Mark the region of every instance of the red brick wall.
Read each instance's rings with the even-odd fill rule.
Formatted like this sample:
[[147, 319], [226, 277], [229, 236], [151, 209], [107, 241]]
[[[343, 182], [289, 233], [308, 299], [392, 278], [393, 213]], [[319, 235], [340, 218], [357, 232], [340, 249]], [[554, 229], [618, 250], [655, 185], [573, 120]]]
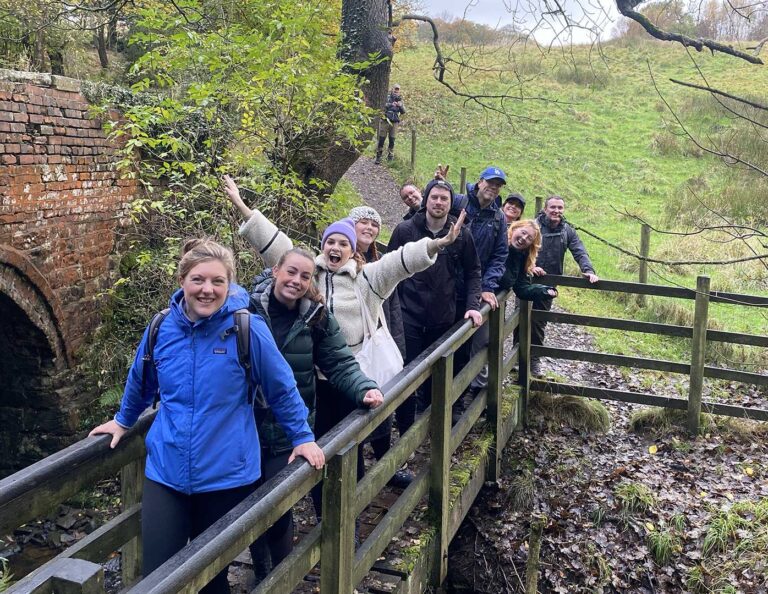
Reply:
[[98, 323], [99, 294], [111, 284], [116, 262], [116, 240], [119, 228], [125, 223], [126, 208], [136, 190], [136, 181], [121, 180], [116, 167], [116, 146], [106, 138], [100, 121], [89, 116], [89, 103], [81, 93], [79, 81], [56, 76], [0, 70], [0, 265], [11, 266], [44, 297], [63, 342], [67, 361], [71, 364], [74, 356]]

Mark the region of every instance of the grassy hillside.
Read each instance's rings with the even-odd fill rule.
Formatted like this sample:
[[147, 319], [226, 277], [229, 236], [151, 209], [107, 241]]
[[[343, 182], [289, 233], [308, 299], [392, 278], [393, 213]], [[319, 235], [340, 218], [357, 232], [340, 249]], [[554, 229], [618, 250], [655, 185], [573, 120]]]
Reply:
[[[719, 196], [728, 196], [729, 213], [761, 215], [765, 230], [762, 199], [749, 192], [765, 183], [754, 176], [735, 173], [676, 134], [672, 118], [650, 80], [649, 65], [662, 94], [693, 130], [712, 136], [731, 133], [733, 123], [715, 111], [705, 95], [668, 82], [672, 78], [701, 83], [684, 49], [668, 44], [647, 43], [639, 47], [605, 46], [601, 55], [588, 48], [575, 48], [572, 57], [556, 53], [542, 57], [538, 50], [503, 55], [505, 67], [515, 67], [526, 78], [525, 95], [542, 99], [509, 102], [517, 116], [507, 122], [502, 116], [455, 97], [433, 79], [431, 48], [423, 47], [396, 54], [392, 78], [402, 84], [408, 110], [406, 125], [416, 124], [418, 132], [416, 180], [428, 180], [436, 163], [451, 164], [451, 180], [458, 182], [460, 166], [467, 167], [470, 182], [488, 163], [503, 167], [509, 176], [508, 189], [520, 191], [531, 201], [527, 216], [533, 216], [533, 197], [557, 193], [566, 198], [566, 216], [577, 225], [633, 252], [639, 251], [639, 223], [620, 213], [625, 210], [643, 217], [658, 229], [681, 229], [690, 223], [692, 212], [702, 210], [695, 197], [717, 205]], [[767, 294], [768, 274], [762, 265], [755, 263], [716, 267], [694, 266], [652, 266], [649, 282], [694, 287], [696, 274], [710, 274], [714, 290]], [[615, 316], [682, 322], [692, 310], [692, 303], [655, 301], [642, 312], [608, 294], [578, 292], [561, 290], [560, 304], [572, 310]], [[720, 244], [698, 238], [653, 234], [651, 240], [651, 257], [667, 260], [719, 260], [752, 255], [740, 242]], [[754, 89], [766, 89], [768, 70], [725, 58], [695, 54], [711, 85], [755, 97]], [[581, 233], [601, 278], [637, 280], [637, 261]], [[635, 342], [603, 332], [599, 337], [602, 349], [628, 353], [642, 351], [661, 356], [685, 356], [686, 343], [639, 337]], [[730, 306], [712, 306], [716, 326], [753, 333], [765, 333], [768, 323], [764, 311]], [[505, 89], [496, 76], [474, 74], [472, 83], [489, 95]], [[407, 134], [401, 135], [396, 174], [406, 179], [409, 148]], [[737, 360], [754, 356], [740, 351], [726, 356]]]

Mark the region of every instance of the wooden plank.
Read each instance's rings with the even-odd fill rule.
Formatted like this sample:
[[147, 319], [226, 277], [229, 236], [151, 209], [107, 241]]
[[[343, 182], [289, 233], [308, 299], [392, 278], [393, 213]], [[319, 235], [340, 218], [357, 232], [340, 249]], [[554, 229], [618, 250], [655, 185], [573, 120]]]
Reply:
[[[690, 364], [659, 360], [602, 353], [572, 349], [541, 346], [536, 346], [531, 348], [534, 354], [558, 359], [584, 361], [602, 364], [653, 370], [684, 374], [690, 374]], [[757, 385], [768, 385], [768, 375], [721, 368], [709, 366], [704, 366], [704, 377], [735, 381]]]
[[154, 412], [140, 418], [136, 425], [124, 436], [117, 448], [110, 449], [111, 436], [90, 437], [76, 443], [0, 481], [0, 533], [9, 533], [22, 524], [47, 514], [60, 503], [70, 498], [85, 488], [104, 478], [115, 476], [124, 465], [145, 456], [144, 437], [154, 417]]
[[566, 286], [586, 289], [647, 295], [688, 299], [695, 299], [695, 293], [692, 289], [659, 285], [652, 285], [633, 282], [600, 279], [598, 283], [592, 284], [586, 279], [579, 277], [552, 275], [545, 275], [536, 279], [538, 283], [554, 286]]
[[503, 305], [489, 314], [488, 376], [487, 393], [487, 423], [493, 435], [493, 445], [491, 449], [491, 455], [488, 459], [488, 467], [486, 471], [489, 480], [496, 481], [500, 475], [501, 469], [500, 464], [503, 447], [502, 438], [502, 418], [501, 409], [502, 385], [504, 374], [503, 370], [504, 322], [504, 312]]
[[323, 483], [321, 562], [322, 566], [320, 588], [323, 593], [348, 594], [354, 590], [353, 578], [355, 549], [354, 541], [355, 523], [354, 505], [353, 501], [356, 483], [356, 467], [358, 444], [351, 442], [337, 454], [327, 462], [327, 475]]
[[320, 561], [321, 549], [321, 525], [317, 525], [297, 543], [287, 557], [253, 590], [250, 594], [282, 594], [293, 591], [311, 569]]
[[[649, 257], [650, 247], [650, 235], [651, 229], [649, 225], [645, 224], [641, 225], [640, 246], [640, 252], [641, 258], [639, 262], [638, 282], [642, 284], [647, 284], [648, 280], [648, 263], [647, 258]], [[645, 295], [638, 295], [637, 300], [638, 306], [643, 307], [647, 304], [647, 300]]]
[[613, 318], [607, 318], [596, 316], [536, 310], [534, 315], [539, 319], [554, 323], [559, 323], [629, 331], [687, 338], [692, 337], [692, 331], [690, 327]]
[[436, 365], [433, 372], [431, 417], [431, 456], [429, 490], [429, 502], [431, 517], [435, 530], [435, 539], [433, 544], [435, 549], [435, 563], [431, 577], [432, 586], [439, 587], [447, 576], [447, 563], [449, 539], [448, 531], [450, 479], [449, 475], [451, 459], [450, 445], [451, 423], [451, 405], [449, 401], [453, 372], [453, 353], [448, 353]]
[[359, 515], [378, 494], [392, 476], [405, 462], [415, 449], [425, 441], [429, 431], [429, 414], [425, 413], [416, 419], [415, 423], [408, 430], [383, 457], [367, 469], [365, 476], [358, 482], [354, 500], [355, 514]]
[[697, 285], [691, 349], [691, 359], [687, 416], [687, 425], [689, 433], [694, 436], [698, 434], [700, 419], [706, 349], [708, 317], [710, 279], [706, 276], [698, 276]]
[[517, 425], [521, 428], [527, 427], [528, 403], [531, 381], [530, 370], [532, 303], [529, 301], [521, 301], [521, 306], [519, 332], [518, 336], [519, 340], [518, 360], [519, 368], [519, 383], [521, 386], [520, 398], [518, 410], [520, 415]]
[[453, 379], [451, 390], [451, 396], [450, 400], [452, 404], [462, 395], [472, 380], [476, 377], [483, 367], [488, 361], [488, 350], [483, 350], [470, 359], [464, 367]]
[[353, 575], [353, 583], [357, 584], [364, 578], [381, 554], [390, 543], [393, 537], [397, 535], [411, 513], [415, 509], [422, 497], [427, 494], [429, 486], [429, 476], [426, 470], [414, 477], [413, 482], [407, 487], [390, 508], [368, 537], [361, 545], [356, 553], [355, 560], [355, 567]]
[[707, 330], [707, 341], [713, 341], [728, 342], [730, 343], [763, 347], [768, 347], [768, 336], [760, 335], [755, 335], [740, 333], [715, 330]]
[[[138, 459], [123, 467], [121, 471], [121, 510], [126, 510], [142, 501], [145, 459]], [[122, 582], [124, 586], [128, 586], [141, 576], [142, 540], [138, 535], [123, 546], [121, 552], [121, 562]]]
[[578, 385], [539, 380], [533, 380], [531, 384], [531, 390], [557, 394], [583, 396], [597, 399], [610, 400], [683, 410], [687, 410], [687, 400], [645, 393], [641, 393]]

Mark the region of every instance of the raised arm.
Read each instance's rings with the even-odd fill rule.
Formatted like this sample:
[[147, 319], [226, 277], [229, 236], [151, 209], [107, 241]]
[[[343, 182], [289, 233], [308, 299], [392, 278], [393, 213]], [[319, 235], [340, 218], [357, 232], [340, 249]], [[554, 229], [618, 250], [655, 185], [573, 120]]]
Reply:
[[293, 247], [291, 240], [257, 209], [250, 209], [243, 201], [237, 186], [230, 176], [224, 176], [222, 182], [225, 194], [242, 215], [245, 221], [240, 227], [239, 232], [257, 251], [259, 256], [264, 260], [266, 266], [270, 267], [275, 266], [282, 255]]

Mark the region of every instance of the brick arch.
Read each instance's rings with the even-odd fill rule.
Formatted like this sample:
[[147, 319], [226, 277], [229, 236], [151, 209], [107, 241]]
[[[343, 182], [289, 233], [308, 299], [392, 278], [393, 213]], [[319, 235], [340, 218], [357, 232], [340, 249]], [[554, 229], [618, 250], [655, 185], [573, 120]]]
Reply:
[[61, 328], [62, 310], [49, 283], [26, 255], [9, 246], [0, 246], [0, 292], [5, 294], [26, 314], [33, 325], [41, 330], [46, 337], [55, 359], [55, 366], [60, 370], [70, 366], [73, 361], [73, 353], [67, 342]]

